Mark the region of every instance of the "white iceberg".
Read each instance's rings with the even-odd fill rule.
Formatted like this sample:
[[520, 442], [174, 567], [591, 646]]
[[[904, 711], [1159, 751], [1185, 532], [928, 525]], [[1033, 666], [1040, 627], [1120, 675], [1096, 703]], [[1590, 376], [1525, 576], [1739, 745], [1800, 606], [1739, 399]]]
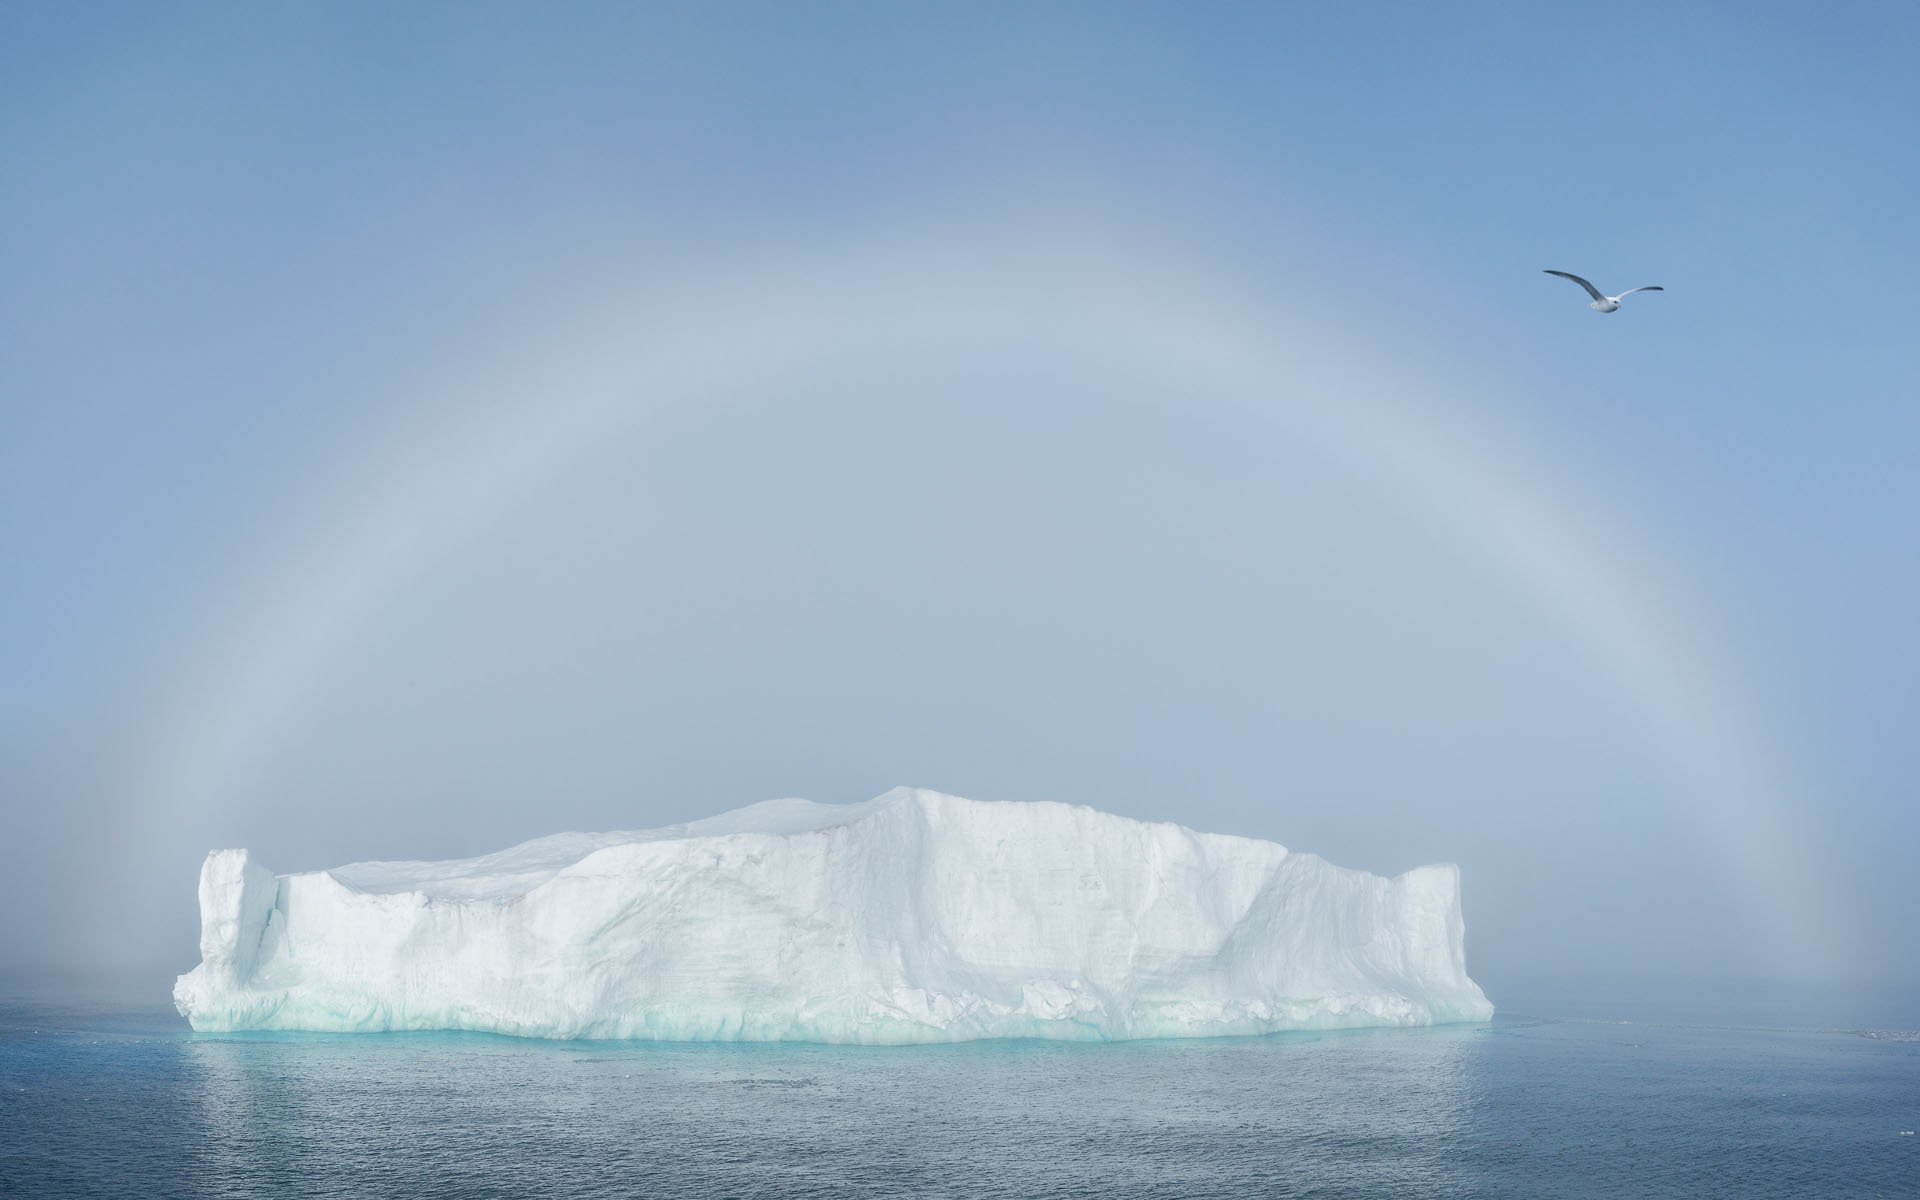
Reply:
[[443, 862], [378, 862], [276, 877], [238, 849], [210, 853], [201, 873], [202, 963], [176, 982], [174, 1002], [196, 1030], [470, 1030], [539, 1037], [914, 1043], [1009, 1037], [1108, 1039], [1256, 1034], [1294, 1029], [1486, 1021], [1493, 1008], [1466, 973], [1457, 868], [1426, 866], [1391, 879], [1342, 868], [1263, 840], [1208, 834], [1062, 804], [977, 802], [924, 790], [898, 789], [866, 803], [838, 806], [782, 799], [665, 830], [555, 835], [481, 858]]

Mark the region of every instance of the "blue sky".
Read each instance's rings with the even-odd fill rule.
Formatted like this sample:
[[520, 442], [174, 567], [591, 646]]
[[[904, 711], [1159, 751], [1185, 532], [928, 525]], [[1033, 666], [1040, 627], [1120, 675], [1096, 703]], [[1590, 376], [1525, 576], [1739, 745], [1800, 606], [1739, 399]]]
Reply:
[[[248, 844], [278, 869], [479, 852], [559, 827], [649, 826], [785, 793], [853, 801], [905, 782], [993, 798], [1056, 798], [1266, 837], [1373, 870], [1461, 861], [1476, 970], [1499, 982], [1544, 972], [1911, 977], [1915, 766], [1920, 435], [1908, 351], [1919, 182], [1911, 6], [1614, 6], [1544, 13], [1531, 6], [592, 7], [11, 5], [0, 18], [0, 563], [1, 900], [15, 913], [104, 873], [124, 882], [57, 921], [10, 923], [0, 961], [190, 965], [194, 864], [212, 844]], [[1282, 382], [1271, 420], [1197, 382], [1142, 377], [1135, 346], [1100, 361], [1003, 336], [946, 348], [899, 340], [703, 402], [696, 363], [657, 419], [591, 430], [542, 472], [514, 452], [459, 459], [474, 429], [537, 441], [577, 412], [567, 347], [634, 346], [633, 383], [662, 391], [629, 310], [688, 321], [716, 365], [791, 327], [729, 315], [782, 288], [885, 321], [972, 287], [1016, 297], [1111, 270], [1152, 330], [1204, 326], [1195, 294], [1271, 318]], [[1608, 597], [1556, 602], [1352, 436], [1332, 455], [1301, 431], [1369, 422], [1437, 429], [1497, 452], [1499, 495], [1546, 495], [1596, 528], [1677, 620], [1687, 679], [1709, 674], [1764, 775], [1792, 852], [1729, 866], [1738, 798], [1706, 803], [1665, 744], [1693, 737], [1581, 631], [1606, 622]], [[419, 529], [353, 612], [265, 601], [323, 546], [377, 537], [382, 487], [412, 504]], [[255, 625], [263, 644], [326, 634], [323, 669], [275, 674], [282, 716], [240, 736], [217, 669]], [[1821, 963], [1773, 951], [1750, 894], [1818, 879], [1837, 950]], [[1603, 318], [1545, 267], [1669, 289]], [[222, 741], [241, 747], [212, 775], [167, 776], [167, 739]]]

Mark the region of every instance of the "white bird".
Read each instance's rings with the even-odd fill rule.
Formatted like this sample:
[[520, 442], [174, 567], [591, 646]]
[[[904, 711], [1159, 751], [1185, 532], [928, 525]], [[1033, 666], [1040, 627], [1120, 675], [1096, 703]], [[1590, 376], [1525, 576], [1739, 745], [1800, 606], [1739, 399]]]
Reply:
[[1605, 295], [1590, 282], [1582, 277], [1563, 271], [1547, 269], [1544, 273], [1568, 279], [1578, 284], [1592, 296], [1593, 300], [1589, 307], [1600, 313], [1611, 313], [1619, 309], [1624, 298], [1636, 292], [1647, 291], [1663, 291], [1663, 287], [1655, 285], [1635, 288], [1613, 296]]

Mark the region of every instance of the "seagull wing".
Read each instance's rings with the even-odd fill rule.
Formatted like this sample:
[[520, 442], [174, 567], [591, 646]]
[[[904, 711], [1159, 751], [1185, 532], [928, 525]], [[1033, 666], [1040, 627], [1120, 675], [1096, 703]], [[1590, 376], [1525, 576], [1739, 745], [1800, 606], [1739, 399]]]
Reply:
[[1568, 279], [1580, 285], [1592, 296], [1595, 301], [1601, 301], [1607, 299], [1597, 288], [1586, 279], [1570, 273], [1562, 271], [1547, 269], [1544, 273]]
[[1636, 292], [1649, 291], [1664, 291], [1663, 286], [1654, 285], [1634, 288], [1620, 294], [1616, 299], [1621, 299]]

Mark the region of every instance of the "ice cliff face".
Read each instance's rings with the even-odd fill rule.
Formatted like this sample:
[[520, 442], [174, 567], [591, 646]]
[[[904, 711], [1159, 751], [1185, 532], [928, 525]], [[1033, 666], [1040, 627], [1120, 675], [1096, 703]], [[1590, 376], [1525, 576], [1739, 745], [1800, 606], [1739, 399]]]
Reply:
[[655, 832], [551, 836], [484, 858], [434, 863], [369, 863], [276, 878], [239, 850], [214, 851], [201, 871], [202, 963], [175, 984], [175, 1004], [197, 1030], [286, 1029], [333, 1031], [464, 1029], [532, 1036], [907, 1043], [1027, 1036], [1094, 1039], [1249, 1034], [1288, 1029], [1487, 1020], [1493, 1009], [1465, 971], [1457, 868], [1427, 866], [1390, 879], [1341, 868], [1266, 841], [1208, 834], [1057, 803], [984, 803], [902, 788], [861, 805], [831, 806], [786, 799]]

